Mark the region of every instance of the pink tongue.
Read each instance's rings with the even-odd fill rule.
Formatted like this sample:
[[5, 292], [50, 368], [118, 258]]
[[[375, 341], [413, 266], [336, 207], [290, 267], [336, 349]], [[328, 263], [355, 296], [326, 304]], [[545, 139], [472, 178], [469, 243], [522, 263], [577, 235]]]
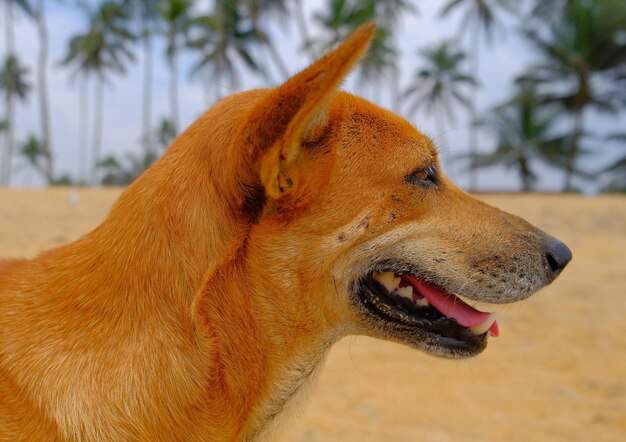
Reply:
[[[407, 275], [402, 275], [402, 278], [407, 280], [413, 286], [416, 291], [427, 299], [430, 304], [447, 317], [455, 319], [459, 324], [465, 327], [471, 327], [479, 325], [486, 321], [490, 313], [480, 311], [475, 309], [456, 296], [444, 292], [435, 286], [426, 282]], [[492, 336], [497, 337], [500, 332], [496, 321], [490, 328]]]

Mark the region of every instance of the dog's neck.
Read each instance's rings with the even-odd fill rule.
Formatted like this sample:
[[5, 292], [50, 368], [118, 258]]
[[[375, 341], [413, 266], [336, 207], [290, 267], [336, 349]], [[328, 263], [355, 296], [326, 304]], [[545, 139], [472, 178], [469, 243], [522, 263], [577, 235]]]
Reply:
[[[302, 394], [335, 339], [316, 315], [297, 313], [298, 303], [285, 302], [285, 293], [274, 293], [272, 287], [264, 284], [264, 269], [250, 269], [246, 260], [246, 243], [251, 227], [248, 222], [233, 217], [233, 208], [222, 201], [218, 184], [206, 177], [190, 177], [188, 182], [169, 181], [158, 175], [170, 171], [173, 165], [165, 163], [166, 167], [156, 167], [131, 186], [118, 200], [107, 219], [99, 228], [67, 249], [68, 253], [81, 259], [72, 263], [74, 274], [99, 272], [99, 278], [84, 277], [84, 281], [109, 281], [104, 287], [81, 287], [76, 293], [83, 293], [91, 311], [121, 311], [133, 322], [151, 323], [161, 321], [161, 326], [180, 327], [189, 345], [188, 351], [192, 359], [186, 379], [170, 379], [169, 384], [205, 385], [190, 400], [195, 401], [194, 407], [198, 412], [197, 421], [224, 422], [223, 429], [236, 432], [218, 437], [245, 439], [265, 432], [281, 413]], [[224, 410], [240, 410], [236, 416], [223, 415]], [[230, 401], [232, 405], [226, 407], [223, 401]]]
[[[210, 135], [200, 134], [193, 128], [180, 137], [164, 157], [122, 194], [103, 223], [93, 231], [77, 241], [44, 254], [33, 264], [42, 268], [37, 277], [55, 280], [53, 285], [49, 281], [38, 285], [53, 286], [55, 290], [44, 293], [36, 300], [53, 312], [64, 312], [67, 305], [72, 305], [75, 313], [72, 320], [82, 323], [88, 331], [109, 330], [98, 335], [98, 339], [110, 354], [119, 354], [123, 370], [110, 365], [104, 353], [91, 356], [85, 364], [93, 364], [99, 372], [99, 378], [87, 378], [88, 370], [77, 371], [74, 381], [68, 383], [66, 397], [57, 400], [46, 392], [39, 393], [43, 402], [50, 403], [52, 417], [67, 427], [61, 431], [69, 436], [77, 428], [97, 434], [117, 419], [123, 419], [115, 407], [124, 402], [128, 408], [128, 414], [137, 416], [162, 406], [162, 398], [149, 396], [157, 393], [168, 400], [168, 406], [185, 408], [166, 416], [182, 416], [198, 425], [196, 429], [189, 429], [189, 422], [163, 422], [165, 435], [175, 430], [190, 433], [197, 431], [201, 440], [202, 429], [215, 424], [215, 419], [208, 415], [207, 404], [211, 397], [208, 376], [213, 373], [209, 352], [212, 345], [193, 322], [194, 299], [208, 277], [221, 263], [234, 255], [242, 244], [249, 225], [233, 215], [233, 207], [226, 202], [212, 169], [221, 165], [212, 155], [220, 149], [199, 145], [199, 140], [211, 139]], [[78, 404], [90, 401], [82, 392], [100, 389], [110, 402], [100, 404], [104, 414], [110, 413], [109, 421], [87, 414], [76, 418], [76, 422], [67, 422], [67, 417]], [[129, 348], [134, 348], [153, 372], [153, 380], [159, 382], [159, 390], [147, 384], [151, 378], [140, 371], [126, 353]], [[64, 346], [75, 348], [86, 348], [90, 335], [76, 332]], [[148, 434], [156, 428], [156, 420], [147, 418], [142, 422], [155, 426], [144, 431]], [[110, 385], [116, 385], [115, 394], [105, 392]], [[49, 372], [51, 376], [64, 379], [64, 374]], [[163, 329], [170, 338], [163, 340]]]
[[249, 227], [236, 213], [237, 207], [226, 199], [224, 188], [231, 183], [225, 183], [223, 166], [229, 145], [212, 146], [208, 140], [219, 138], [216, 134], [227, 129], [217, 126], [207, 126], [202, 120], [215, 120], [214, 112], [220, 112], [219, 104], [179, 136], [163, 157], [136, 181], [128, 187], [116, 202], [104, 223], [80, 241], [72, 245], [72, 253], [84, 259], [88, 271], [108, 272], [105, 278], [130, 298], [141, 298], [143, 302], [154, 300], [162, 304], [177, 304], [189, 309], [205, 277], [238, 250]]
[[[266, 272], [259, 272], [246, 258], [246, 247], [243, 247], [231, 262], [218, 269], [205, 288], [206, 292], [196, 307], [203, 328], [212, 344], [210, 359], [215, 377], [208, 387], [219, 400], [209, 404], [213, 413], [219, 414], [221, 410], [239, 410], [238, 416], [222, 416], [220, 420], [226, 422], [226, 427], [238, 429], [233, 439], [248, 439], [273, 431], [279, 418], [289, 413], [312, 380], [331, 346], [339, 337], [322, 317], [297, 311], [299, 303], [292, 303], [292, 308], [285, 307], [296, 293], [277, 293], [274, 285], [268, 284]], [[230, 402], [226, 407], [224, 401]]]

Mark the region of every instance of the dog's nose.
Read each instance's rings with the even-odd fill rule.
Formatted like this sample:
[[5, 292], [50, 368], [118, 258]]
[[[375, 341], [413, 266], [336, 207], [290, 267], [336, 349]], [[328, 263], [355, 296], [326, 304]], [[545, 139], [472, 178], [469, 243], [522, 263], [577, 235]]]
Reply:
[[572, 260], [572, 252], [564, 243], [553, 237], [548, 235], [546, 246], [546, 259], [553, 276], [556, 277], [566, 266]]

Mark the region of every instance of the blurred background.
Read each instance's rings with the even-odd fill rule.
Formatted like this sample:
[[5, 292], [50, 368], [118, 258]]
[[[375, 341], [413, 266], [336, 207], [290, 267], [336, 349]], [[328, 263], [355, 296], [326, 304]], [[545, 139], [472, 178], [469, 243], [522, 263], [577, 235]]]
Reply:
[[536, 190], [594, 193], [626, 191], [626, 3], [622, 0], [306, 0], [1, 0], [0, 17], [0, 184], [4, 186], [86, 185], [126, 185], [159, 156], [175, 136], [217, 100], [238, 90], [277, 85], [339, 42], [364, 21], [377, 20], [379, 29], [368, 54], [344, 87], [402, 115], [439, 143], [445, 171], [465, 189], [488, 191]]
[[564, 241], [573, 250], [574, 260], [554, 283], [523, 303], [496, 307], [501, 333], [480, 357], [467, 361], [438, 360], [404, 346], [362, 337], [348, 337], [333, 347], [302, 413], [287, 422], [284, 441], [623, 441], [626, 434], [626, 183], [626, 0], [241, 0], [237, 1], [177, 0], [0, 0], [0, 186], [0, 208], [0, 257], [32, 257], [44, 250], [75, 240], [98, 225], [126, 185], [158, 158], [176, 135], [221, 97], [242, 89], [277, 85], [345, 38], [358, 25], [374, 18], [380, 27], [366, 57], [345, 83], [346, 88], [402, 115], [437, 142], [445, 171], [466, 190], [496, 193], [481, 195], [487, 202], [522, 217]]

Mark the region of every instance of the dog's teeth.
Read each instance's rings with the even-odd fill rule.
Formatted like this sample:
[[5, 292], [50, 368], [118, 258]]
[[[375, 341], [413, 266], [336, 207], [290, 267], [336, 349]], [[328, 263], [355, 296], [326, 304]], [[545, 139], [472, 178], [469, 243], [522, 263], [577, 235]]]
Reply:
[[382, 272], [374, 271], [372, 275], [373, 279], [381, 283], [382, 284], [384, 280], [388, 278], [388, 276], [387, 276], [389, 272]]
[[413, 287], [411, 286], [405, 286], [407, 287], [402, 287], [397, 289], [397, 291], [398, 295], [404, 298], [411, 300], [413, 299]]
[[397, 289], [400, 283], [400, 277], [395, 277], [395, 274], [392, 272], [373, 272], [373, 278], [384, 286], [387, 290], [390, 293]]
[[491, 327], [496, 320], [496, 315], [495, 313], [491, 313], [487, 319], [481, 324], [471, 327], [470, 328], [471, 331], [476, 335], [480, 335], [484, 333], [491, 328]]
[[415, 299], [414, 298], [414, 303], [418, 306], [423, 307], [427, 307], [430, 305], [428, 300], [426, 298], [422, 297], [423, 298]]

